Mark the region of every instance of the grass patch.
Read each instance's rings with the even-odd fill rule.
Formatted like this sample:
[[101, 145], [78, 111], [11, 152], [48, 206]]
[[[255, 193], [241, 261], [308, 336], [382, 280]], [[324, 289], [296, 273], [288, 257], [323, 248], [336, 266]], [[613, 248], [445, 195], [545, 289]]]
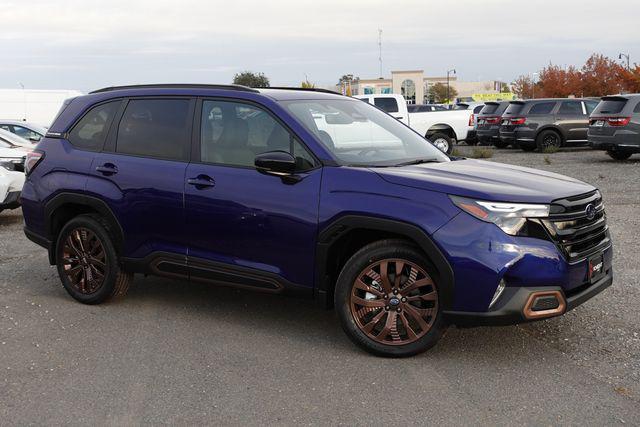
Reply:
[[549, 147], [545, 147], [542, 152], [546, 154], [551, 154], [555, 153], [559, 151], [559, 148], [555, 146], [547, 146]]
[[492, 148], [484, 147], [477, 147], [472, 150], [472, 153], [468, 156], [470, 157], [478, 159], [490, 158], [494, 156], [494, 151]]
[[454, 157], [465, 157], [465, 154], [459, 148], [455, 147], [454, 147], [450, 155]]
[[552, 162], [549, 156], [545, 154], [544, 159], [545, 164], [550, 165]]

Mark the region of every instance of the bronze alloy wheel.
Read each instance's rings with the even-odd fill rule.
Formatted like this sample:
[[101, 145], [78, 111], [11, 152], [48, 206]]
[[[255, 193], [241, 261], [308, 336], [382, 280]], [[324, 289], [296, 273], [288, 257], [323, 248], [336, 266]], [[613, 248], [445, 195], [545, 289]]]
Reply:
[[350, 298], [350, 307], [351, 313], [359, 329], [371, 339], [384, 345], [404, 345], [412, 343], [424, 336], [433, 326], [438, 310], [438, 294], [434, 282], [424, 269], [412, 262], [402, 259], [383, 259], [368, 266], [358, 275], [352, 287]]
[[104, 282], [106, 273], [106, 253], [103, 244], [95, 233], [88, 229], [83, 227], [79, 227], [72, 230], [64, 242], [62, 252], [62, 258], [63, 270], [70, 283], [76, 290], [82, 294], [87, 295], [93, 294], [101, 288]]

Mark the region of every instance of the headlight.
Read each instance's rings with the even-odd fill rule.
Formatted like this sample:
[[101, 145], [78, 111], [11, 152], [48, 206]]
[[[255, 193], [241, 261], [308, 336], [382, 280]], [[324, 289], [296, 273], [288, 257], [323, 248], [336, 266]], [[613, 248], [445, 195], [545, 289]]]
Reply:
[[496, 202], [477, 200], [456, 196], [449, 196], [454, 204], [466, 212], [479, 219], [486, 222], [492, 222], [502, 229], [506, 233], [512, 235], [516, 235], [521, 228], [526, 224], [527, 218], [535, 218], [548, 217], [550, 208], [549, 205]]

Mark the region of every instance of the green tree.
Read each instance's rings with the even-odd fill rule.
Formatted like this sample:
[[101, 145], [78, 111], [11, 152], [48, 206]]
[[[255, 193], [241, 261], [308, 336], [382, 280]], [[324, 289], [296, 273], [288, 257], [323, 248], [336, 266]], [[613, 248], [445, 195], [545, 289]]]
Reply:
[[262, 73], [256, 73], [249, 71], [242, 72], [234, 74], [233, 83], [235, 84], [242, 85], [255, 88], [263, 88], [270, 87], [270, 83], [268, 78]]
[[316, 87], [315, 83], [309, 82], [308, 80], [304, 80], [306, 81], [301, 82], [301, 88], [312, 89]]
[[441, 103], [446, 103], [450, 102], [450, 100], [455, 98], [458, 94], [457, 90], [453, 86], [449, 86], [449, 97], [447, 100], [447, 85], [442, 83], [436, 83], [429, 89], [430, 98], [433, 98], [434, 102]]

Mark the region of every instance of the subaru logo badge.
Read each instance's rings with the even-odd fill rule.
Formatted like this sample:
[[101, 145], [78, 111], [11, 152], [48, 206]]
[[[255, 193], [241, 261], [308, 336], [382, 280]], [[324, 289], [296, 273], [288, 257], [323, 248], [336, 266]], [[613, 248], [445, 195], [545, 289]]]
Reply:
[[400, 302], [401, 301], [397, 298], [394, 297], [389, 300], [389, 304], [393, 306], [397, 306]]
[[590, 204], [587, 205], [585, 209], [586, 217], [589, 220], [595, 219], [594, 218], [596, 214], [596, 209], [594, 205], [590, 203]]

